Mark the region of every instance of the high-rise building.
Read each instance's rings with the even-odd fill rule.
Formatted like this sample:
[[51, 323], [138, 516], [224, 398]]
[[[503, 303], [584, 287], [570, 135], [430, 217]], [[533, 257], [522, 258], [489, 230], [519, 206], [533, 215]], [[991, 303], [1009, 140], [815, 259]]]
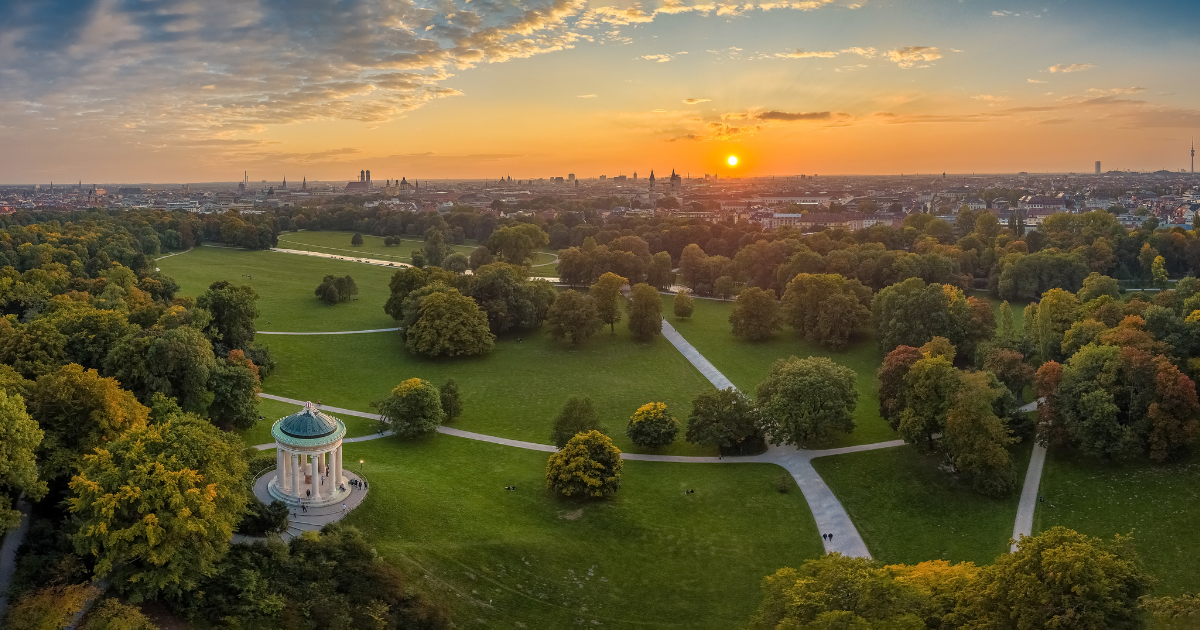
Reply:
[[1095, 174], [1100, 176], [1101, 172], [1101, 161], [1097, 160], [1095, 163]]
[[1194, 164], [1195, 153], [1194, 142], [1194, 138], [1192, 141], [1190, 154], [1191, 156], [1191, 174], [1195, 175]]

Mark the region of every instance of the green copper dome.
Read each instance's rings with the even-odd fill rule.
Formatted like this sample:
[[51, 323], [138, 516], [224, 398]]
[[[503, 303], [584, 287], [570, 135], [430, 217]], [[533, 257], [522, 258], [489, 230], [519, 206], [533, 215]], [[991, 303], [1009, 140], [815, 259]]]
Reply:
[[330, 435], [337, 431], [339, 424], [337, 420], [321, 412], [310, 406], [306, 407], [298, 412], [282, 419], [279, 424], [279, 430], [289, 437], [301, 439], [311, 439], [323, 437]]

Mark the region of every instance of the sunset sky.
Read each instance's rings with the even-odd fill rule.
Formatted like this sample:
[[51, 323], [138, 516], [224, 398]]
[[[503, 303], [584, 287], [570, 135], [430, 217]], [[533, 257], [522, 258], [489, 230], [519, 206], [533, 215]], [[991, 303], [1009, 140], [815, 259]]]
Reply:
[[[1091, 171], [1097, 159], [1108, 169], [1187, 169], [1189, 137], [1200, 132], [1200, 2], [1085, 0], [768, 0], [761, 3], [612, 3], [608, 0], [297, 0], [8, 0], [0, 17], [0, 183], [233, 181], [248, 169], [252, 180], [342, 180], [370, 168], [374, 178], [515, 178], [661, 172], [739, 176], [858, 173]], [[731, 153], [742, 160], [735, 169], [725, 163]]]

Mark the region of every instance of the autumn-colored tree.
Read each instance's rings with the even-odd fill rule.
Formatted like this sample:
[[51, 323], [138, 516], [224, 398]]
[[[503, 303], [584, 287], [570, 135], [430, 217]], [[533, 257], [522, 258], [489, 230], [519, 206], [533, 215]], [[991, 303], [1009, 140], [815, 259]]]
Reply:
[[825, 441], [837, 432], [851, 433], [855, 427], [853, 413], [857, 403], [856, 376], [853, 371], [824, 357], [812, 357], [801, 359], [794, 357], [777, 360], [772, 366], [767, 378], [756, 389], [757, 402], [762, 414], [762, 428], [773, 444], [789, 444], [803, 448], [810, 444]]
[[928, 342], [919, 348], [919, 350], [923, 357], [939, 357], [944, 358], [948, 361], [953, 362], [957, 355], [957, 350], [955, 346], [950, 343], [948, 339], [939, 336], [935, 336]]
[[653, 402], [640, 406], [630, 418], [626, 431], [627, 435], [633, 443], [646, 448], [662, 448], [668, 446], [675, 441], [680, 424], [668, 410], [666, 404], [659, 402]]
[[56, 630], [69, 627], [72, 619], [86, 604], [100, 594], [100, 590], [87, 582], [73, 585], [54, 585], [24, 594], [10, 609], [4, 620], [4, 627], [10, 630]]
[[209, 418], [220, 425], [229, 426], [245, 430], [253, 426], [259, 419], [258, 406], [261, 380], [257, 366], [240, 350], [230, 350], [228, 357], [216, 363], [215, 368], [210, 371], [209, 387], [213, 393], [213, 400], [208, 411]]
[[887, 421], [893, 430], [898, 428], [901, 412], [906, 405], [904, 398], [904, 378], [913, 364], [922, 359], [924, 354], [918, 349], [910, 346], [902, 345], [897, 347], [886, 355], [880, 368], [877, 373], [879, 384], [880, 415]]
[[548, 330], [552, 338], [557, 340], [568, 339], [572, 345], [576, 345], [590, 337], [602, 328], [604, 322], [600, 319], [594, 298], [580, 294], [572, 289], [559, 293], [547, 314]]
[[223, 556], [248, 497], [243, 486], [248, 471], [239, 437], [222, 432], [196, 416], [178, 415], [157, 424], [133, 428], [84, 457], [79, 473], [71, 479], [70, 510], [79, 523], [73, 538], [77, 552], [95, 558], [95, 575], [109, 578], [115, 587], [135, 601], [164, 594], [175, 595], [193, 589], [202, 576], [213, 574], [216, 562]]
[[967, 305], [971, 316], [967, 321], [965, 334], [959, 349], [965, 357], [975, 358], [978, 346], [994, 338], [996, 333], [997, 325], [995, 314], [991, 306], [987, 301], [972, 296], [967, 298]]
[[729, 318], [734, 336], [750, 340], [761, 340], [770, 336], [782, 327], [782, 318], [780, 314], [780, 307], [773, 292], [756, 287], [751, 287], [738, 295], [737, 303]]
[[606, 272], [590, 287], [588, 296], [594, 300], [600, 322], [610, 324], [610, 332], [615, 333], [615, 324], [621, 322], [622, 312], [621, 306], [624, 299], [621, 293], [621, 289], [629, 280], [612, 272]]
[[1117, 300], [1120, 296], [1120, 290], [1119, 283], [1114, 279], [1096, 272], [1092, 272], [1083, 282], [1081, 289], [1077, 292], [1076, 296], [1080, 303], [1086, 304], [1097, 298], [1106, 295]]
[[983, 361], [982, 369], [992, 373], [1012, 392], [1018, 402], [1022, 401], [1024, 388], [1032, 383], [1036, 369], [1026, 363], [1023, 354], [1018, 351], [1001, 347], [995, 347], [989, 350]]
[[139, 608], [122, 603], [118, 598], [106, 598], [94, 606], [87, 616], [86, 623], [82, 626], [82, 630], [160, 630]]
[[1148, 438], [1150, 459], [1161, 463], [1179, 452], [1183, 447], [1192, 442], [1200, 431], [1200, 407], [1194, 382], [1165, 357], [1160, 355], [1154, 359], [1155, 375], [1155, 401], [1150, 404], [1147, 413], [1151, 425]]
[[1141, 248], [1138, 255], [1138, 260], [1142, 279], [1147, 281], [1152, 279], [1153, 261], [1160, 256], [1159, 251], [1148, 243], [1144, 243]]
[[54, 372], [39, 377], [28, 401], [28, 412], [45, 434], [38, 449], [38, 464], [43, 478], [50, 479], [61, 477], [70, 473], [80, 456], [114, 439], [129, 430], [146, 426], [150, 410], [139, 403], [132, 393], [122, 389], [115, 379], [102, 377], [94, 370], [86, 370], [76, 364], [69, 364]]
[[953, 397], [959, 386], [960, 373], [946, 358], [939, 356], [929, 356], [915, 362], [904, 377], [904, 396], [905, 407], [901, 410], [897, 430], [906, 442], [913, 443], [925, 442], [930, 450], [934, 449], [933, 435], [942, 431], [945, 427], [947, 413], [953, 401]]
[[1079, 302], [1073, 294], [1061, 289], [1051, 289], [1044, 294], [1037, 306], [1035, 320], [1025, 319], [1026, 328], [1032, 330], [1035, 345], [1042, 361], [1062, 360], [1062, 344], [1065, 333], [1076, 321], [1079, 309]]
[[547, 465], [546, 476], [547, 488], [565, 497], [606, 498], [613, 496], [619, 489], [623, 463], [620, 456], [621, 451], [613, 445], [611, 439], [598, 431], [593, 430], [586, 433], [580, 433], [571, 438], [562, 449], [551, 455]]
[[1038, 407], [1038, 425], [1037, 438], [1039, 442], [1044, 445], [1051, 442], [1058, 444], [1066, 443], [1067, 435], [1065, 430], [1059, 423], [1057, 413], [1057, 400], [1062, 378], [1062, 365], [1057, 362], [1051, 361], [1039, 366], [1034, 379], [1034, 388], [1036, 395], [1040, 400]]
[[682, 319], [686, 319], [692, 316], [694, 309], [694, 299], [686, 291], [682, 289], [676, 293], [673, 299], [673, 311], [676, 317]]
[[444, 420], [445, 415], [441, 405], [441, 397], [438, 388], [421, 378], [410, 378], [397, 385], [386, 398], [373, 404], [397, 436], [410, 437], [425, 435], [435, 432]]
[[628, 326], [634, 338], [640, 341], [648, 341], [662, 332], [662, 303], [658, 292], [648, 284], [641, 283], [632, 287], [630, 295], [628, 321]]

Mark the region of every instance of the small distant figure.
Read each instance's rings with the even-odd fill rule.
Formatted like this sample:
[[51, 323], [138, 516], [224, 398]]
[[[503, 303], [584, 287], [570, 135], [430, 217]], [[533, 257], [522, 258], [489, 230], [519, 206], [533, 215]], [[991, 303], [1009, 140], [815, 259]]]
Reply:
[[831, 544], [833, 538], [833, 534], [831, 533], [828, 534], [828, 539]]
[[516, 490], [516, 486], [515, 485], [511, 485], [509, 486], [505, 486], [505, 490], [510, 491], [514, 491]]
[[685, 491], [684, 495], [694, 494], [695, 490], [694, 489], [690, 489]]
[[341, 507], [341, 510], [344, 515], [347, 511], [347, 507], [346, 504], [343, 503]]
[[823, 533], [822, 535], [823, 541], [828, 541], [828, 535], [827, 533]]
[[306, 497], [311, 497], [311, 490], [306, 490]]
[[301, 509], [303, 513], [307, 513], [307, 508], [306, 504], [301, 503]]

